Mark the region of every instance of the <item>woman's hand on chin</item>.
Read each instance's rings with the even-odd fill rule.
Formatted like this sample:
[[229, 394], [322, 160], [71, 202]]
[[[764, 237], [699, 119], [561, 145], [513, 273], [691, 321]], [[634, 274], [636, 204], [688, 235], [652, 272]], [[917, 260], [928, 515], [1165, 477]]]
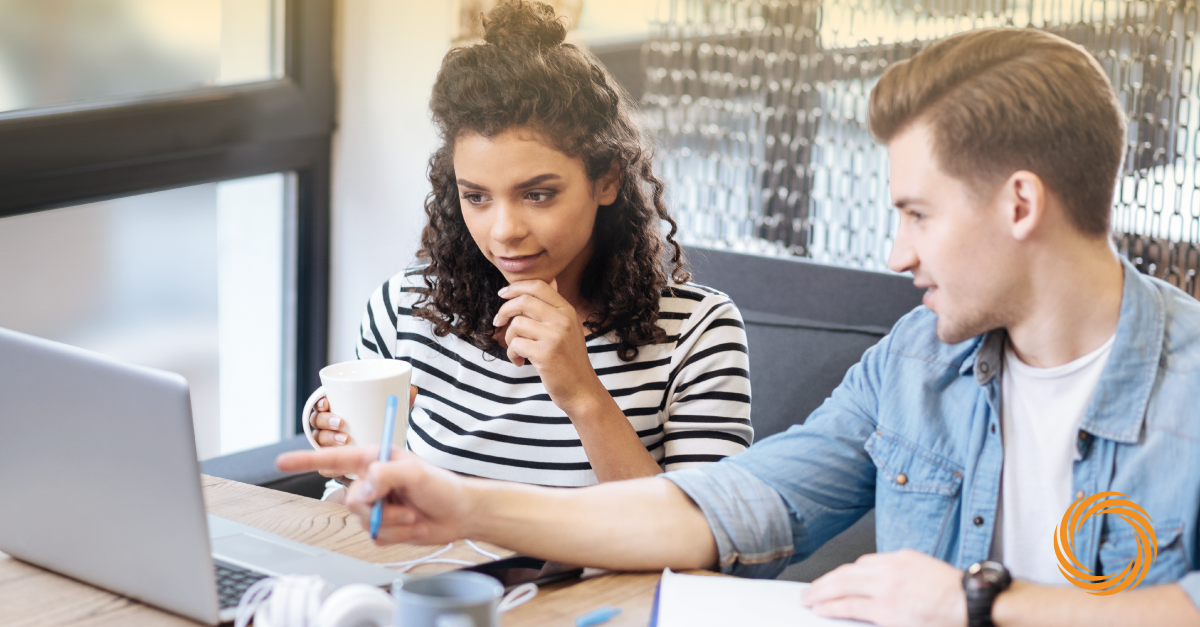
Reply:
[[504, 335], [509, 359], [519, 367], [527, 360], [536, 368], [552, 400], [569, 415], [578, 408], [590, 403], [597, 394], [607, 395], [588, 358], [584, 329], [573, 306], [557, 293], [555, 280], [548, 284], [541, 280], [516, 281], [498, 293], [508, 301], [500, 309], [493, 322], [498, 329], [507, 326]]

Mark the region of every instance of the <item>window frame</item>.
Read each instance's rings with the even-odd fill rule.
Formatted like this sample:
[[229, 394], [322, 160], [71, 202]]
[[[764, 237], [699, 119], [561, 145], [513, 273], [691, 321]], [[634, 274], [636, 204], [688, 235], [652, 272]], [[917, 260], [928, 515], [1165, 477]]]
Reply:
[[[284, 400], [284, 410], [302, 407], [308, 391], [319, 386], [318, 371], [327, 361], [329, 310], [331, 146], [335, 120], [336, 91], [333, 68], [334, 0], [285, 0], [283, 77], [275, 80], [162, 93], [0, 113], [0, 218], [173, 188], [278, 172], [293, 172], [295, 179], [295, 266], [289, 270], [295, 278], [295, 320], [284, 328], [294, 328], [294, 394]], [[294, 434], [300, 430], [299, 416], [290, 421], [283, 419], [284, 428], [291, 423]]]

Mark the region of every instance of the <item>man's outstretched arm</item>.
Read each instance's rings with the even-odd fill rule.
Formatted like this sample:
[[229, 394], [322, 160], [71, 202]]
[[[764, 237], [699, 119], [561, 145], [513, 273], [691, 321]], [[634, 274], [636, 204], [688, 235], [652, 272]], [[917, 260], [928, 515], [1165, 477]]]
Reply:
[[349, 447], [288, 453], [277, 458], [279, 469], [290, 472], [315, 470], [343, 475], [355, 472], [361, 479], [350, 486], [345, 503], [367, 527], [372, 505], [381, 494], [387, 496], [378, 542], [390, 544], [403, 542], [430, 545], [466, 538], [486, 541], [526, 554], [554, 561], [625, 570], [642, 570], [712, 568], [717, 564], [717, 545], [703, 513], [681, 489], [666, 479], [650, 478], [603, 484], [583, 489], [556, 489], [461, 477], [426, 463], [407, 451], [394, 450], [392, 462], [378, 463], [378, 447]]
[[[815, 581], [805, 596], [804, 603], [823, 616], [868, 621], [884, 627], [965, 627], [967, 623], [966, 603], [961, 582], [963, 572], [940, 560], [911, 550], [862, 556], [854, 563], [841, 566]], [[996, 627], [1044, 627], [1073, 626], [1090, 627], [1147, 625], [1200, 626], [1200, 613], [1179, 584], [1148, 586], [1110, 596], [1094, 596], [1071, 586], [1042, 586], [1019, 580], [996, 598], [992, 616]]]
[[1142, 587], [1110, 596], [1096, 597], [1076, 588], [1067, 586], [1044, 586], [1019, 581], [997, 598], [993, 613], [997, 627], [1046, 627], [1064, 625], [1086, 625], [1090, 627], [1147, 625], [1147, 626], [1170, 625], [1179, 627], [1200, 626], [1200, 612], [1179, 584], [1170, 584]]

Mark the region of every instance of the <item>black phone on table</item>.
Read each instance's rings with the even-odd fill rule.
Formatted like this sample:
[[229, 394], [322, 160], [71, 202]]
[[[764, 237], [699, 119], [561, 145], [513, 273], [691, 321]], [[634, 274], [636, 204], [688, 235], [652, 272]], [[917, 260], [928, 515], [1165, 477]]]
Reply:
[[577, 578], [582, 574], [583, 568], [539, 559], [527, 556], [515, 556], [466, 568], [464, 570], [486, 574], [499, 580], [504, 587], [506, 592], [524, 583], [534, 583], [540, 586], [563, 580]]

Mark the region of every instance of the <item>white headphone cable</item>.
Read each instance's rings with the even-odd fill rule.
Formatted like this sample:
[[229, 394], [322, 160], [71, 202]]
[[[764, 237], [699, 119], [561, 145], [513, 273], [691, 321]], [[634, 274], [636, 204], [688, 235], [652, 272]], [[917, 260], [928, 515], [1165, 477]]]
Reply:
[[[411, 569], [424, 564], [447, 564], [467, 566], [476, 566], [475, 562], [465, 560], [448, 558], [440, 558], [440, 556], [454, 548], [454, 543], [450, 542], [445, 546], [423, 557], [414, 559], [381, 564], [386, 567], [399, 569], [399, 572], [407, 572]], [[499, 560], [500, 556], [483, 549], [467, 538], [466, 544], [479, 554], [492, 560]]]
[[501, 559], [499, 555], [483, 549], [477, 545], [470, 539], [465, 539], [465, 543], [478, 553], [495, 561]]
[[503, 597], [497, 607], [498, 613], [505, 613], [531, 600], [537, 595], [539, 589], [536, 583], [529, 582], [516, 587]]

